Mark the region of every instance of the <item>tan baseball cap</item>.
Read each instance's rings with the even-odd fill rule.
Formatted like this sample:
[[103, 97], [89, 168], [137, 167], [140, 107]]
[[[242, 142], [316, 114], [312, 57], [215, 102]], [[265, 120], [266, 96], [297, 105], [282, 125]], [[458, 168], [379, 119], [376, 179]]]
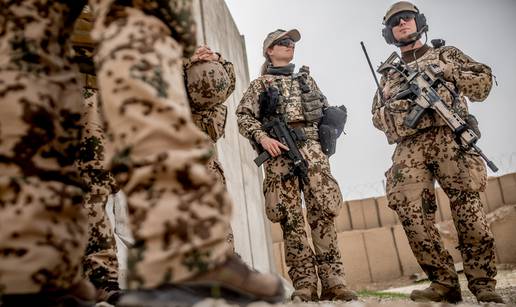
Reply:
[[290, 38], [295, 42], [299, 41], [301, 38], [300, 32], [296, 29], [292, 29], [288, 31], [280, 29], [278, 29], [274, 31], [269, 33], [265, 39], [263, 43], [263, 56], [267, 58], [267, 49], [272, 46], [274, 42], [284, 37], [288, 37]]

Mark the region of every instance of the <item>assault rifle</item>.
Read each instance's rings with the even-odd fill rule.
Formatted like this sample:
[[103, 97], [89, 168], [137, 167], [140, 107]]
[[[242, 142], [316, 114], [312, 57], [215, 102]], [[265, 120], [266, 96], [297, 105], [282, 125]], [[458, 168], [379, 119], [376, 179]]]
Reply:
[[[305, 182], [308, 178], [308, 164], [297, 147], [297, 143], [306, 141], [306, 138], [302, 130], [295, 128], [290, 128], [287, 124], [282, 114], [277, 113], [278, 106], [282, 98], [276, 87], [271, 86], [261, 93], [259, 98], [260, 108], [260, 121], [264, 122], [263, 127], [271, 136], [287, 146], [289, 150], [281, 154], [286, 154], [289, 159], [293, 162], [293, 166], [286, 178], [297, 176]], [[265, 149], [254, 161], [257, 166], [261, 165], [266, 161], [272, 157]]]
[[427, 110], [433, 110], [441, 117], [452, 131], [458, 144], [465, 150], [471, 149], [479, 154], [486, 162], [488, 167], [494, 172], [498, 171], [497, 166], [491, 161], [487, 157], [476, 144], [479, 137], [467, 123], [465, 120], [452, 110], [449, 109], [438, 94], [436, 90], [439, 85], [443, 86], [451, 93], [453, 97], [458, 97], [458, 94], [448, 87], [442, 78], [443, 73], [439, 66], [435, 65], [430, 65], [421, 70], [413, 70], [404, 62], [396, 52], [393, 52], [385, 62], [381, 64], [377, 71], [381, 74], [392, 69], [400, 73], [405, 80], [405, 87], [397, 94], [392, 98], [393, 100], [408, 99], [413, 102], [412, 108], [406, 117], [404, 123], [407, 127], [412, 128], [416, 127], [420, 119]]

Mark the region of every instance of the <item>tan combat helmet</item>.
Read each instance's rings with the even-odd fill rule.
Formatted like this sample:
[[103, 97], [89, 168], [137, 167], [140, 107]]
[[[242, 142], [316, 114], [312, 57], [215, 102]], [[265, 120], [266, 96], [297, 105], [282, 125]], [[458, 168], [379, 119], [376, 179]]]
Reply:
[[406, 11], [410, 11], [416, 13], [418, 15], [419, 11], [415, 5], [407, 1], [400, 1], [396, 3], [395, 3], [390, 7], [389, 8], [383, 18], [383, 24], [386, 25], [386, 23], [390, 18], [398, 13]]
[[192, 64], [188, 64], [186, 67], [186, 83], [187, 89], [191, 102], [191, 108], [195, 110], [205, 110], [222, 103], [226, 100], [231, 93], [229, 91], [231, 85], [231, 81], [229, 75], [220, 62], [214, 61], [199, 61]]

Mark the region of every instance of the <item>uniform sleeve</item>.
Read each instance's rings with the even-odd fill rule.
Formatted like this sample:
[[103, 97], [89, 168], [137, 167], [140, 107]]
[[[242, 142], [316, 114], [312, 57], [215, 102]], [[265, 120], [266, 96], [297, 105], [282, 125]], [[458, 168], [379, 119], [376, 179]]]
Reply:
[[451, 78], [458, 88], [461, 93], [472, 101], [482, 101], [486, 99], [490, 92], [492, 85], [492, 77], [491, 68], [484, 64], [475, 61], [458, 49], [454, 47], [446, 47], [440, 55], [440, 60], [446, 64], [452, 64]]
[[[385, 107], [384, 103], [381, 99], [379, 89], [377, 89], [373, 98], [372, 109], [372, 121], [374, 126], [378, 129], [382, 131], [385, 131], [385, 124], [383, 120], [381, 119], [385, 117]], [[382, 89], [385, 84], [385, 79], [383, 76], [380, 81], [380, 85]]]
[[[169, 6], [162, 5], [160, 1], [147, 1], [149, 7], [158, 12], [158, 18], [163, 20], [171, 30], [173, 38], [177, 40], [183, 47], [183, 56], [187, 58], [193, 54], [197, 46], [196, 31], [196, 24], [194, 19], [193, 4], [193, 0], [170, 0], [163, 3], [169, 3]], [[159, 10], [155, 8], [159, 6]]]
[[263, 130], [262, 125], [258, 119], [259, 117], [259, 96], [261, 91], [263, 90], [259, 82], [259, 81], [254, 80], [244, 94], [236, 110], [237, 122], [241, 134], [247, 138], [259, 142], [262, 137], [267, 136], [267, 133]]

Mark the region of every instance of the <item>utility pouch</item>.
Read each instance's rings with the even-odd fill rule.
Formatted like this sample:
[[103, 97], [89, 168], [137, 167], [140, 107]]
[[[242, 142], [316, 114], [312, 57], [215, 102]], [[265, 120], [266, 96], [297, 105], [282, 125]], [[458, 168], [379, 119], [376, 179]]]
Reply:
[[302, 102], [303, 110], [305, 121], [309, 122], [313, 122], [318, 121], [322, 118], [323, 114], [322, 109], [324, 105], [322, 101], [320, 92], [316, 91], [301, 94], [302, 98]]
[[321, 97], [320, 92], [316, 91], [309, 91], [311, 92], [303, 93], [301, 94], [302, 100], [302, 101], [307, 102], [309, 101], [320, 100]]
[[209, 135], [213, 142], [215, 142], [224, 135], [225, 128], [227, 116], [227, 108], [224, 104], [220, 104], [215, 106], [208, 110], [192, 112], [192, 118], [195, 124], [205, 133]]
[[305, 141], [306, 143], [307, 137], [303, 129], [301, 128], [294, 128], [291, 130], [295, 140], [298, 145], [304, 144]]

